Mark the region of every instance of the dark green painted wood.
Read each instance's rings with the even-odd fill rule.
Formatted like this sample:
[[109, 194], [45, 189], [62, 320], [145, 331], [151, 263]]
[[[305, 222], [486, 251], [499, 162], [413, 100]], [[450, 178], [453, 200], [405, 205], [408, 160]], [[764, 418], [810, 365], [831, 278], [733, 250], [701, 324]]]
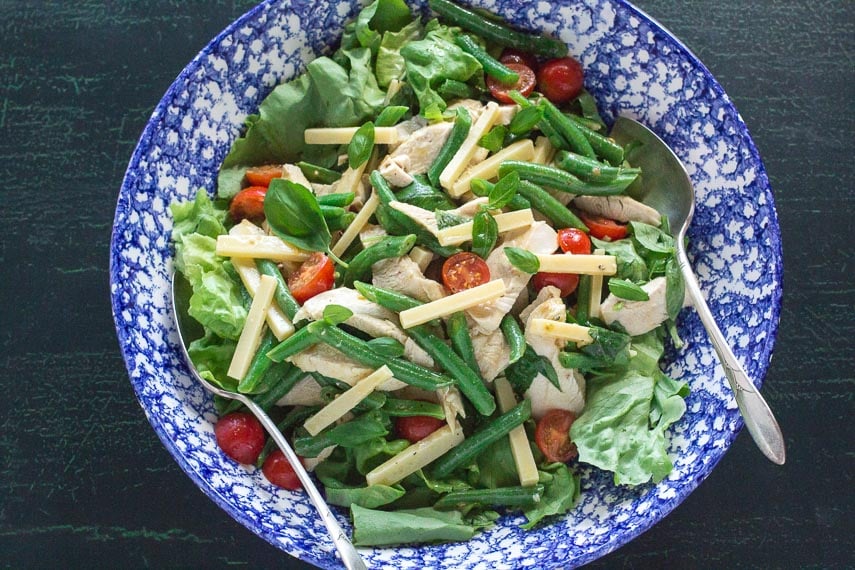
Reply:
[[[249, 1], [85, 0], [0, 0], [0, 178], [3, 182], [0, 251], [0, 373], [6, 393], [0, 405], [0, 558], [9, 567], [271, 567], [283, 564], [284, 556], [229, 518], [192, 485], [162, 447], [135, 401], [116, 343], [109, 306], [108, 249], [114, 205], [125, 166], [151, 110], [176, 75], [209, 39], [254, 3]], [[775, 193], [785, 250], [785, 299], [777, 348], [764, 391], [783, 426], [789, 447], [789, 463], [781, 469], [763, 460], [744, 432], [709, 479], [670, 516], [634, 542], [592, 565], [597, 568], [744, 568], [853, 566], [853, 397], [855, 349], [852, 225], [855, 201], [852, 159], [855, 3], [843, 1], [639, 0], [638, 4], [683, 39], [711, 69], [740, 109], [764, 158]]]

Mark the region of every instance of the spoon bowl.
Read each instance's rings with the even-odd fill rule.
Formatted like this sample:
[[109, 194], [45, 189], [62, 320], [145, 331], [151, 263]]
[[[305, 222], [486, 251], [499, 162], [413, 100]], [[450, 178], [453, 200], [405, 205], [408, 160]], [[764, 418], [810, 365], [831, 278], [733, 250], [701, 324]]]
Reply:
[[626, 159], [634, 166], [641, 168], [642, 174], [628, 191], [631, 196], [667, 216], [672, 231], [676, 230], [675, 237], [678, 261], [688, 296], [709, 336], [749, 432], [757, 445], [767, 458], [778, 465], [784, 465], [786, 457], [785, 444], [782, 432], [770, 408], [737, 359], [713, 317], [689, 263], [685, 247], [685, 238], [694, 213], [695, 201], [694, 187], [683, 164], [666, 143], [645, 125], [626, 117], [618, 117], [610, 134], [618, 143], [628, 148]]

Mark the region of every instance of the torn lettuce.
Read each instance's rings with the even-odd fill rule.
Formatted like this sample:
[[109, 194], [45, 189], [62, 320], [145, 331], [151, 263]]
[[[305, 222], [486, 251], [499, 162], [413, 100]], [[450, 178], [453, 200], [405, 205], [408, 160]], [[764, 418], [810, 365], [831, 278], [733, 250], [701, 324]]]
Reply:
[[470, 540], [479, 529], [491, 524], [495, 517], [482, 515], [476, 518], [467, 518], [459, 511], [441, 511], [431, 508], [421, 508], [388, 512], [364, 508], [353, 504], [351, 510], [354, 527], [354, 544], [361, 546], [376, 546], [407, 543], [424, 543], [444, 541], [461, 541]]

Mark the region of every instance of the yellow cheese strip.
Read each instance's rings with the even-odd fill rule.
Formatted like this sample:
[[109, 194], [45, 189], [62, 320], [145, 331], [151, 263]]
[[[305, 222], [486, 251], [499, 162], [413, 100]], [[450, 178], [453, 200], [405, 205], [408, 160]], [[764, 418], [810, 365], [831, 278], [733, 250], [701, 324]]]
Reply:
[[399, 316], [402, 327], [406, 329], [460, 311], [491, 301], [504, 295], [506, 289], [504, 280], [497, 279], [484, 284], [401, 312]]
[[228, 376], [240, 381], [246, 374], [260, 342], [264, 326], [266, 313], [272, 302], [277, 283], [276, 279], [268, 275], [263, 275], [253, 300], [227, 373]]
[[409, 257], [418, 265], [421, 272], [424, 273], [434, 257], [434, 253], [420, 246], [415, 246], [410, 250]]
[[455, 197], [461, 196], [470, 190], [471, 179], [478, 178], [489, 180], [498, 176], [498, 172], [502, 162], [507, 160], [530, 161], [534, 155], [534, 146], [531, 140], [525, 139], [514, 143], [502, 149], [483, 161], [474, 165], [465, 171], [454, 184], [450, 194]]
[[462, 427], [454, 430], [447, 424], [420, 441], [412, 445], [374, 469], [366, 475], [366, 481], [368, 485], [392, 485], [418, 470], [426, 466], [462, 442], [464, 438]]
[[[304, 131], [304, 140], [306, 144], [348, 144], [359, 127], [341, 127], [339, 128], [309, 128]], [[395, 144], [399, 142], [399, 133], [397, 127], [375, 127], [374, 144]]]
[[[539, 477], [536, 465], [524, 427], [520, 425], [509, 432], [509, 437], [512, 453], [520, 481], [521, 486], [531, 486], [538, 483]], [[501, 412], [505, 413], [512, 409], [517, 403], [514, 393], [508, 381], [503, 377], [498, 377], [494, 383], [496, 396]]]
[[349, 389], [330, 402], [304, 423], [305, 428], [313, 437], [325, 428], [343, 416], [370, 394], [382, 383], [394, 376], [391, 370], [385, 365], [358, 381]]
[[589, 344], [594, 341], [590, 334], [590, 328], [573, 323], [568, 323], [541, 318], [532, 318], [525, 331], [534, 334], [552, 337], [584, 344]]
[[534, 154], [530, 161], [537, 164], [548, 165], [552, 160], [556, 150], [547, 137], [539, 136], [534, 143]]
[[440, 174], [439, 180], [442, 187], [454, 198], [460, 195], [454, 193], [454, 184], [461, 175], [479, 148], [478, 143], [481, 137], [485, 135], [493, 125], [498, 117], [499, 106], [495, 102], [491, 102], [486, 105], [478, 119], [472, 127], [460, 148]]
[[362, 208], [332, 248], [332, 253], [337, 256], [343, 255], [347, 249], [357, 237], [377, 208], [380, 202], [379, 196], [373, 191], [371, 195]]
[[[600, 306], [602, 301], [603, 275], [593, 275], [591, 278], [591, 283], [589, 301], [589, 317], [594, 318], [601, 318]], [[596, 249], [592, 252], [596, 255], [600, 255], [604, 254], [604, 250], [600, 249]]]
[[[502, 233], [530, 226], [534, 221], [533, 213], [531, 209], [524, 209], [495, 215], [494, 218], [497, 224], [499, 233]], [[467, 222], [439, 230], [436, 235], [439, 242], [442, 246], [459, 245], [472, 239], [473, 222]]]
[[292, 246], [276, 236], [260, 235], [248, 235], [244, 236], [232, 235], [221, 235], [217, 237], [216, 254], [225, 257], [234, 257], [256, 259], [266, 259], [274, 261], [293, 261], [300, 262], [305, 260], [309, 257], [308, 253]]
[[561, 254], [554, 254], [550, 255], [536, 255], [540, 263], [539, 271], [554, 273], [567, 273], [593, 275], [613, 275], [617, 272], [616, 257], [609, 255]]
[[[261, 275], [257, 268], [254, 260], [246, 258], [240, 258], [234, 257], [231, 261], [243, 284], [251, 296], [255, 296], [261, 280]], [[281, 341], [293, 334], [296, 329], [277, 303], [272, 303], [267, 312], [267, 323], [271, 331], [277, 339]], [[262, 229], [245, 220], [234, 226], [230, 231], [230, 235], [236, 236], [255, 235], [264, 235]]]

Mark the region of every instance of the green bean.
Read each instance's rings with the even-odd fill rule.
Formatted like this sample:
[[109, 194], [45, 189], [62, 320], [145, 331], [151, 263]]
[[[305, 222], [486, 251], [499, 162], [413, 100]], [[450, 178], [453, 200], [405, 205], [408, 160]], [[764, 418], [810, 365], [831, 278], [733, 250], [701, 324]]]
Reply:
[[432, 185], [439, 186], [439, 178], [442, 172], [459, 149], [468, 135], [472, 123], [470, 113], [463, 107], [458, 107], [453, 127], [449, 136], [446, 140], [427, 172], [428, 178]]
[[478, 94], [476, 89], [463, 82], [451, 79], [445, 79], [436, 89], [437, 93], [445, 100], [472, 98], [476, 98]]
[[[495, 184], [483, 179], [475, 178], [470, 183], [470, 189], [475, 196], [482, 197], [488, 196], [495, 186]], [[517, 193], [505, 207], [511, 211], [524, 210], [532, 207], [531, 201]]]
[[509, 487], [502, 487], [490, 489], [473, 489], [451, 492], [439, 499], [433, 506], [437, 509], [456, 509], [464, 506], [477, 505], [495, 507], [529, 507], [540, 502], [544, 489], [543, 484], [526, 487], [519, 486]]
[[563, 57], [567, 55], [567, 46], [561, 41], [551, 38], [516, 31], [498, 23], [487, 19], [468, 9], [463, 8], [454, 4], [448, 0], [430, 0], [429, 5], [437, 13], [451, 23], [473, 32], [489, 42], [508, 47], [513, 47], [517, 49], [550, 58]]
[[386, 401], [380, 410], [392, 417], [427, 416], [442, 420], [445, 419], [445, 413], [441, 405], [430, 402], [415, 400], [398, 399], [386, 397]]
[[513, 315], [508, 314], [504, 316], [501, 322], [500, 327], [510, 348], [509, 364], [512, 364], [520, 359], [525, 352], [527, 344], [523, 333], [516, 319]]
[[363, 277], [370, 272], [373, 264], [381, 260], [400, 257], [407, 254], [416, 243], [416, 236], [411, 234], [406, 236], [389, 236], [361, 251], [351, 260], [342, 280], [344, 286], [351, 286], [355, 280]]
[[554, 167], [519, 161], [504, 161], [499, 170], [499, 175], [502, 176], [515, 171], [519, 173], [521, 178], [539, 185], [547, 186], [556, 190], [578, 195], [608, 196], [621, 194], [631, 182], [635, 179], [636, 175], [622, 175], [611, 182], [599, 184], [583, 182], [568, 172]]
[[527, 209], [532, 208], [532, 204], [528, 199], [522, 196], [518, 193], [507, 205], [506, 208], [510, 211], [515, 211]]
[[451, 315], [447, 321], [447, 328], [448, 336], [452, 346], [456, 352], [473, 371], [480, 376], [481, 372], [474, 354], [474, 349], [472, 341], [464, 312], [460, 311]]
[[277, 342], [276, 337], [268, 330], [264, 335], [245, 375], [240, 381], [238, 385], [238, 392], [246, 394], [255, 392], [259, 384], [267, 371], [274, 362], [267, 357], [267, 352], [273, 348]]
[[538, 211], [552, 222], [555, 227], [560, 228], [574, 227], [587, 232], [589, 230], [582, 221], [570, 210], [557, 199], [548, 192], [540, 187], [530, 182], [523, 180], [518, 187], [518, 194], [526, 199], [530, 202], [532, 208]]
[[455, 43], [465, 52], [474, 57], [481, 65], [486, 75], [494, 78], [504, 85], [515, 85], [519, 80], [519, 74], [515, 72], [491, 56], [469, 36], [464, 34], [456, 34], [454, 38]]
[[274, 277], [277, 282], [277, 286], [274, 297], [281, 310], [285, 313], [288, 318], [292, 320], [301, 306], [292, 295], [285, 279], [275, 262], [269, 260], [261, 259], [256, 259], [256, 265], [260, 273]]
[[422, 305], [423, 303], [408, 296], [391, 290], [377, 287], [357, 280], [354, 284], [355, 289], [364, 297], [369, 300], [397, 313]]
[[624, 149], [612, 139], [602, 134], [591, 129], [587, 126], [584, 118], [573, 115], [565, 115], [570, 119], [574, 121], [578, 125], [581, 132], [585, 137], [593, 148], [596, 154], [614, 166], [618, 166], [622, 164], [624, 160]]
[[592, 280], [590, 275], [580, 275], [577, 290], [576, 321], [580, 324], [585, 325], [588, 323], [590, 315], [590, 295], [592, 284]]
[[341, 178], [341, 173], [336, 171], [306, 162], [301, 161], [296, 163], [296, 165], [302, 172], [310, 182], [325, 184], [331, 184], [337, 181]]
[[453, 384], [453, 379], [449, 377], [402, 359], [389, 359], [373, 351], [366, 342], [353, 336], [334, 326], [327, 325], [321, 321], [315, 321], [320, 324], [317, 334], [318, 339], [364, 365], [374, 368], [379, 368], [385, 365], [389, 367], [396, 379], [419, 388], [432, 391]]
[[[352, 408], [352, 411], [356, 413], [363, 413], [380, 408], [385, 404], [386, 396], [384, 392], [374, 391], [365, 397]], [[326, 378], [335, 382], [322, 387], [321, 392], [321, 398], [326, 404], [332, 401], [338, 396], [351, 387], [345, 383], [334, 379]], [[312, 375], [317, 381], [318, 377], [313, 373]]]
[[253, 299], [244, 285], [232, 262], [226, 259], [223, 263], [223, 268], [237, 287], [241, 298], [241, 304], [249, 311]]
[[[281, 373], [281, 377], [276, 383], [272, 385], [268, 391], [252, 396], [251, 399], [264, 410], [268, 411], [292, 389], [296, 383], [305, 376], [304, 372], [292, 364], [285, 362], [282, 367], [276, 368], [283, 368], [284, 372]], [[237, 400], [231, 400], [222, 413], [224, 415], [240, 409], [244, 405]], [[276, 370], [271, 367], [271, 371]]]
[[435, 462], [432, 472], [434, 478], [443, 479], [449, 476], [455, 469], [469, 464], [482, 452], [494, 442], [505, 436], [514, 428], [522, 424], [531, 417], [531, 401], [525, 398], [521, 403], [505, 413], [492, 420], [462, 442]]
[[347, 207], [355, 200], [355, 193], [351, 192], [344, 192], [342, 193], [334, 193], [316, 197], [320, 206], [326, 206]]
[[319, 341], [316, 332], [320, 326], [321, 321], [316, 321], [303, 328], [298, 330], [292, 335], [278, 344], [278, 345], [267, 353], [268, 358], [276, 362], [282, 361], [314, 345]]
[[[549, 121], [544, 115], [538, 123], [538, 127], [549, 140], [553, 147], [557, 149], [566, 149], [570, 147], [567, 142]], [[509, 97], [523, 109], [534, 107], [534, 104], [530, 101], [518, 91], [515, 90], [508, 93]]]
[[556, 156], [555, 162], [558, 166], [585, 181], [592, 182], [612, 182], [622, 175], [640, 174], [641, 170], [637, 168], [628, 168], [617, 166], [612, 166], [601, 162], [595, 159], [591, 159], [568, 151], [560, 151]]
[[339, 231], [344, 230], [352, 223], [355, 218], [356, 214], [352, 212], [347, 212], [340, 217], [334, 218], [327, 221], [327, 226], [330, 231]]
[[570, 149], [584, 156], [591, 158], [596, 158], [596, 154], [592, 146], [582, 132], [579, 126], [560, 111], [554, 104], [544, 97], [538, 104], [544, 111], [544, 118], [562, 137], [568, 144]]

